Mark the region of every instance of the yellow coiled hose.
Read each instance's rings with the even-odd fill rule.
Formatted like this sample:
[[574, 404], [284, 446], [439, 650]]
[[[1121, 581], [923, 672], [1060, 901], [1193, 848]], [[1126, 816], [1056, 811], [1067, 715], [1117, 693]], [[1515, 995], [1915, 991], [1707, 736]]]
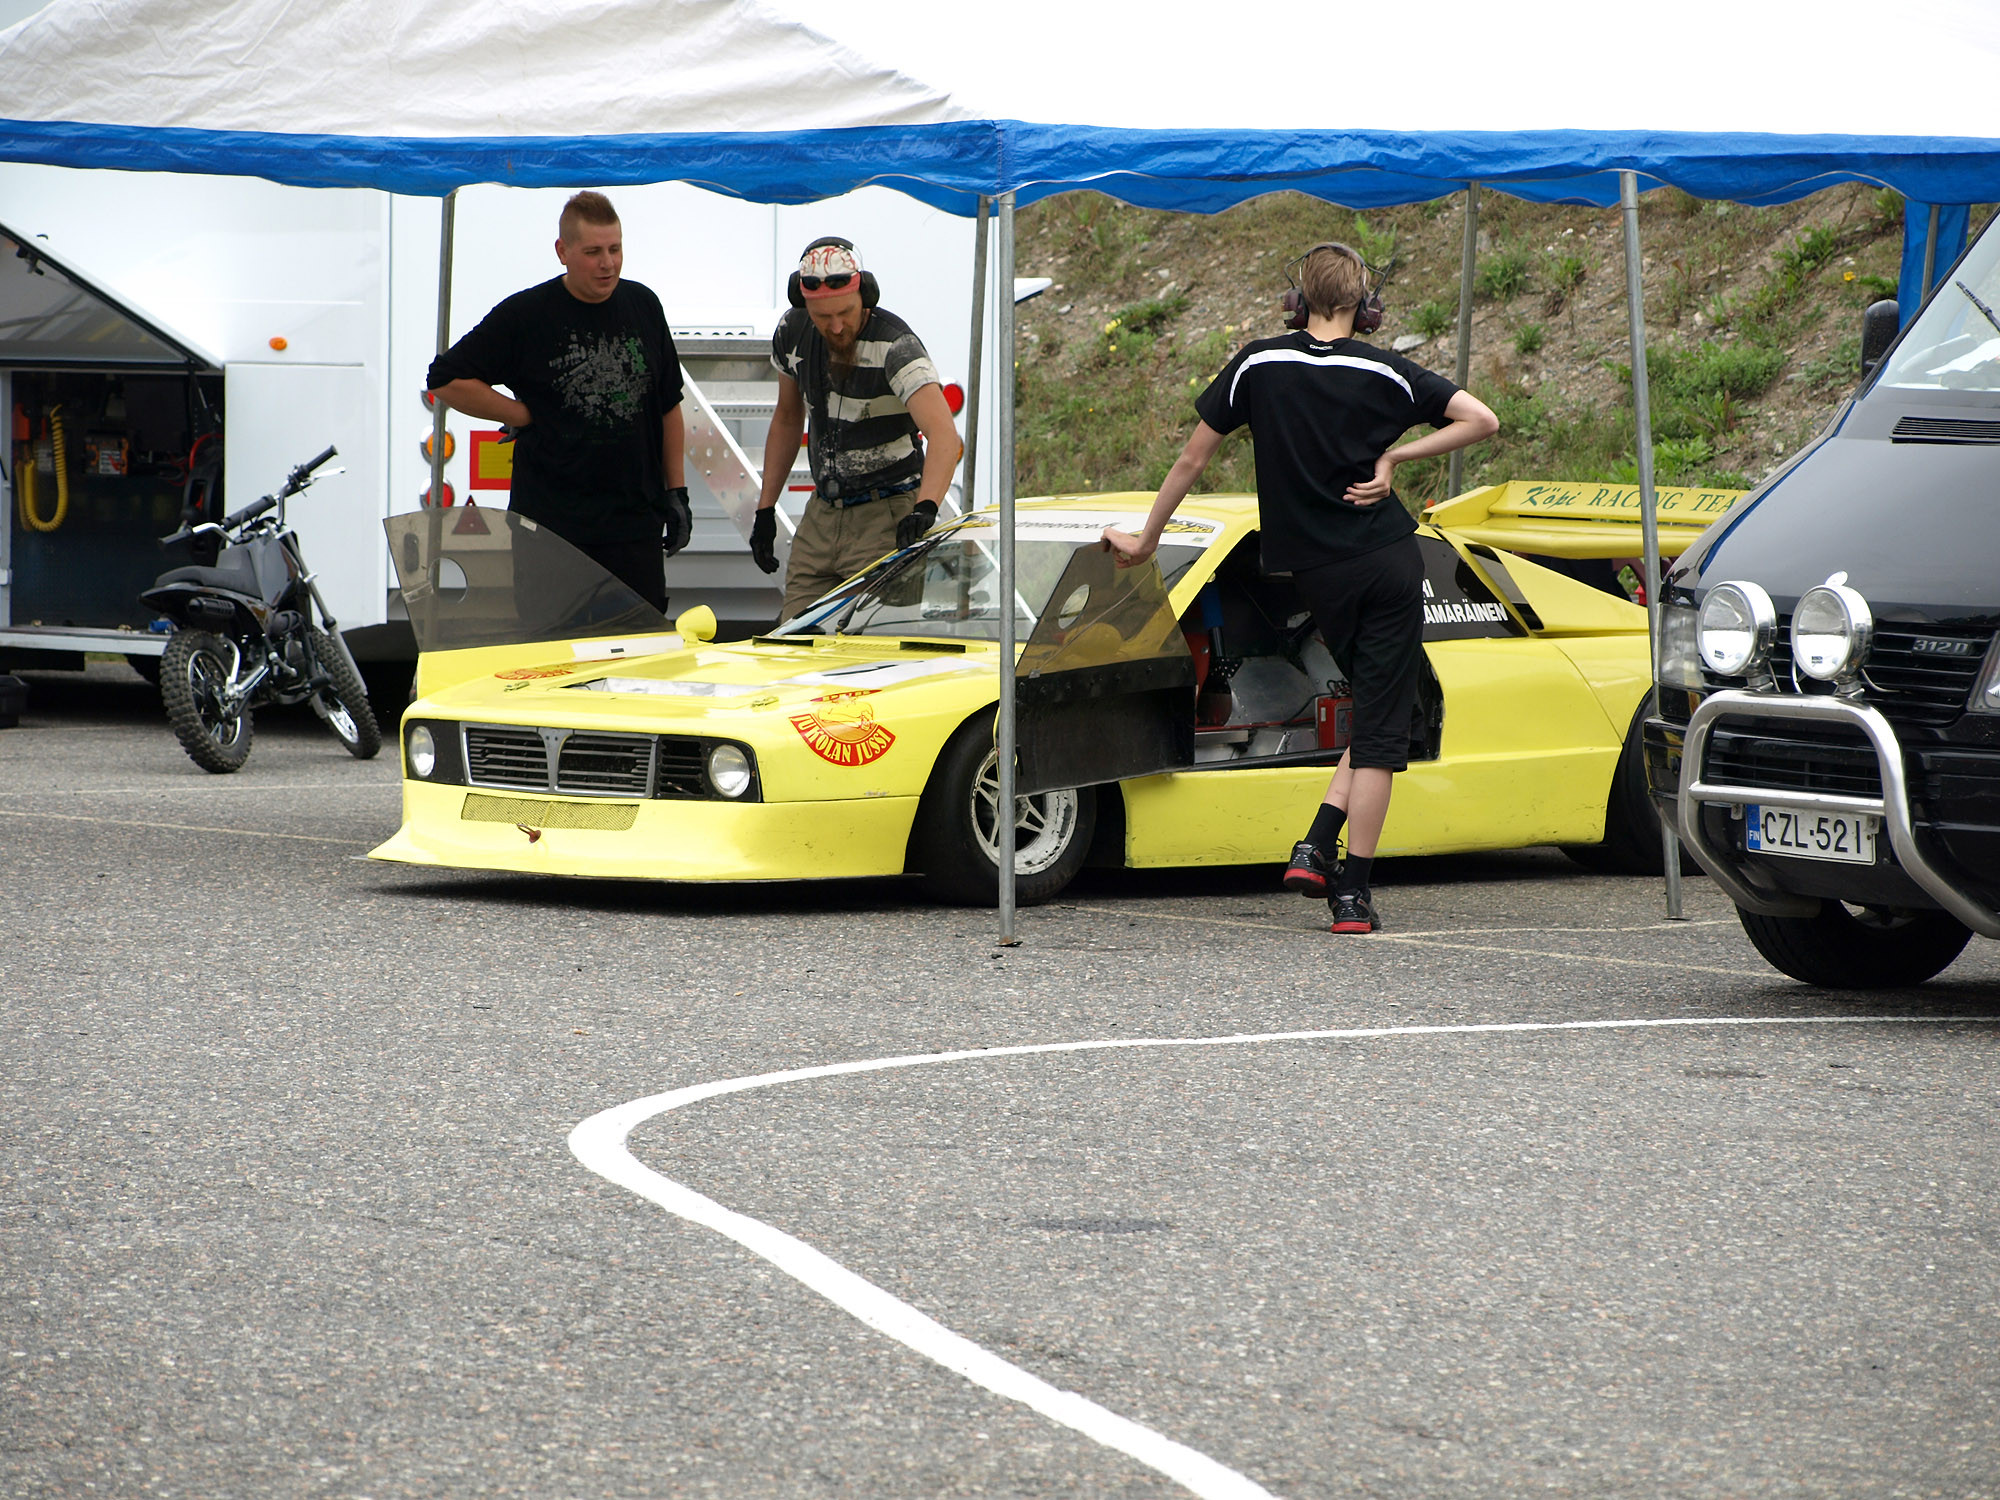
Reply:
[[18, 463], [17, 508], [23, 528], [46, 534], [57, 530], [66, 518], [69, 502], [69, 485], [66, 458], [66, 440], [57, 405], [50, 410], [49, 421], [57, 499], [53, 515], [45, 521], [39, 514], [35, 492], [37, 467], [32, 457]]

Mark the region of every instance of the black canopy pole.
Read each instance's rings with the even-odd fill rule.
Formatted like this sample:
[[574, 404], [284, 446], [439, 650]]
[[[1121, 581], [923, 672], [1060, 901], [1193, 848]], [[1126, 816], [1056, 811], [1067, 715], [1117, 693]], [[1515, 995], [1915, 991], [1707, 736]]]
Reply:
[[[1472, 337], [1472, 308], [1475, 274], [1479, 183], [1473, 182], [1467, 184], [1455, 361], [1455, 384], [1461, 389], [1468, 388], [1470, 352]], [[1460, 494], [1462, 485], [1464, 449], [1458, 449], [1449, 454], [1446, 499]]]
[[982, 194], [979, 198], [975, 234], [972, 305], [969, 359], [969, 390], [965, 421], [965, 444], [962, 462], [961, 510], [967, 514], [975, 508], [980, 406], [983, 393], [983, 360], [988, 270], [988, 244], [992, 198]]
[[997, 268], [996, 365], [999, 381], [996, 421], [1000, 575], [997, 594], [1000, 610], [999, 699], [996, 727], [998, 784], [995, 811], [998, 876], [999, 945], [1016, 946], [1016, 731], [1015, 706], [1016, 628], [1015, 464], [1014, 451], [1016, 381], [1014, 377], [1015, 320], [1013, 288], [1015, 274], [1014, 195], [1010, 190], [998, 198], [993, 250]]
[[[1635, 172], [1621, 172], [1621, 204], [1628, 299], [1628, 315], [1644, 560], [1651, 682], [1658, 683], [1662, 571], [1660, 559], [1642, 292], [1642, 268], [1638, 227], [1638, 190]], [[1682, 919], [1679, 840], [1670, 820], [1661, 819], [1663, 869], [1666, 882], [1667, 915], [1670, 920]]]
[[[442, 199], [436, 353], [442, 355], [449, 349], [451, 293], [453, 270], [455, 203], [457, 190], [453, 189]], [[447, 408], [442, 398], [433, 401], [433, 427], [431, 441], [431, 484], [425, 505], [436, 507], [444, 504], [445, 443]]]

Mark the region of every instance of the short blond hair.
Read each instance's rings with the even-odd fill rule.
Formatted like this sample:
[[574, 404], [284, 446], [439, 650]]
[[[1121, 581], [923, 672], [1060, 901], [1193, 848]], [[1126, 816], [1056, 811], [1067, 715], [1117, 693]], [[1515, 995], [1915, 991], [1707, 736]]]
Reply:
[[1301, 289], [1311, 311], [1322, 317], [1330, 317], [1338, 310], [1359, 305], [1367, 294], [1366, 267], [1357, 254], [1346, 246], [1329, 244], [1317, 247], [1305, 256], [1301, 268]]
[[584, 190], [573, 195], [565, 204], [559, 219], [559, 234], [564, 243], [573, 244], [577, 239], [580, 226], [586, 223], [599, 226], [615, 225], [620, 222], [618, 214], [606, 195], [593, 190]]

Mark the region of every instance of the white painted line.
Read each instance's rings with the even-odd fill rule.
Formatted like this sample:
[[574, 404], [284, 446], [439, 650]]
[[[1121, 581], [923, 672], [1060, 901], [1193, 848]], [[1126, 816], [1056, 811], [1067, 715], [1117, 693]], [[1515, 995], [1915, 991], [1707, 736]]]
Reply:
[[211, 777], [198, 782], [181, 779], [164, 781], [148, 786], [122, 787], [75, 787], [32, 789], [0, 789], [0, 797], [88, 796], [93, 795], [157, 795], [189, 793], [236, 793], [311, 790], [351, 792], [357, 789], [401, 790], [401, 781], [378, 780], [308, 783], [263, 783], [226, 780]]
[[869, 1326], [980, 1387], [1027, 1406], [1057, 1423], [1137, 1460], [1207, 1500], [1275, 1500], [1262, 1486], [1197, 1451], [1037, 1377], [962, 1337], [791, 1235], [733, 1210], [642, 1165], [626, 1146], [630, 1131], [660, 1115], [707, 1099], [795, 1082], [956, 1062], [1090, 1051], [1229, 1046], [1275, 1042], [1710, 1027], [1939, 1023], [1940, 1017], [1837, 1015], [1800, 1017], [1688, 1017], [1327, 1029], [1195, 1038], [1130, 1038], [985, 1048], [862, 1060], [714, 1081], [635, 1100], [584, 1119], [568, 1136], [568, 1147], [586, 1168], [681, 1217], [731, 1239]]

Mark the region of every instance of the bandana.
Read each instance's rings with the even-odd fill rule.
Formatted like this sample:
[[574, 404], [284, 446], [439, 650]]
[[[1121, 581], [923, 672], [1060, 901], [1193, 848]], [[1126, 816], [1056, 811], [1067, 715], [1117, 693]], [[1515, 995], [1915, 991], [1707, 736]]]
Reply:
[[[857, 277], [862, 268], [857, 252], [835, 245], [817, 246], [803, 256], [798, 268], [801, 278]], [[808, 298], [840, 297], [859, 291], [857, 280], [851, 279], [837, 288], [821, 285], [817, 287], [801, 286], [802, 295]]]

